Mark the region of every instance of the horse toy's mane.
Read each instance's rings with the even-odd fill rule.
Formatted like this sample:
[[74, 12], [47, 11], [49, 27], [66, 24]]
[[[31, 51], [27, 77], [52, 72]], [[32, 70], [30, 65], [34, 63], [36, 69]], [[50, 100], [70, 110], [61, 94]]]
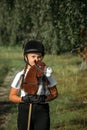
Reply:
[[39, 81], [38, 83], [39, 79], [40, 78], [44, 76], [44, 72], [46, 65], [46, 64], [40, 61], [35, 62], [35, 65], [31, 66], [31, 67], [27, 73], [24, 79], [23, 78], [22, 87], [24, 88], [25, 92], [29, 93], [30, 94], [36, 94], [36, 93], [38, 89]]

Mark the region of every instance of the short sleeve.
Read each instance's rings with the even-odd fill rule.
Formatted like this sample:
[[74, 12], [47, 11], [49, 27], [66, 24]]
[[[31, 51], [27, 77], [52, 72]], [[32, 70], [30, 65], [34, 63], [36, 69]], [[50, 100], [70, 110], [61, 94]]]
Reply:
[[18, 89], [20, 89], [20, 80], [22, 74], [23, 74], [22, 70], [21, 72], [17, 73], [11, 85], [11, 87]]

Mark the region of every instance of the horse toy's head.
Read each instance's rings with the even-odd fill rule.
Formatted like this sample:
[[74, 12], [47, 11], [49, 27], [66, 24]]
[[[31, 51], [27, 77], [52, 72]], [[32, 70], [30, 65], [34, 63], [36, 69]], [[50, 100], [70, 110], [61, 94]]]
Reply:
[[43, 77], [45, 68], [46, 66], [46, 64], [40, 61], [38, 61], [36, 62], [35, 60], [35, 65], [31, 66], [31, 67], [27, 73], [24, 79], [24, 80], [23, 84], [22, 84], [25, 91], [26, 92], [30, 94], [35, 94], [37, 92], [38, 88], [38, 83], [39, 85], [38, 79], [42, 77]]
[[34, 66], [36, 70], [36, 74], [37, 78], [43, 77], [45, 68], [46, 68], [46, 64], [44, 62], [38, 61], [34, 63], [36, 64]]

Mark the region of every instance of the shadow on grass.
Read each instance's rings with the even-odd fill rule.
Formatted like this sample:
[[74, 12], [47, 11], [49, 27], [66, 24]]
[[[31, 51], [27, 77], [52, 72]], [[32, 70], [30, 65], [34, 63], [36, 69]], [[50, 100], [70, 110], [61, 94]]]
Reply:
[[3, 84], [4, 80], [7, 75], [9, 71], [9, 66], [5, 65], [7, 66], [4, 65], [4, 66], [0, 68], [0, 86]]
[[68, 111], [74, 110], [78, 110], [87, 108], [87, 103], [79, 102], [71, 102], [73, 103], [69, 104], [68, 105], [65, 109], [70, 110]]
[[5, 124], [7, 115], [12, 112], [11, 111], [11, 110], [14, 106], [15, 108], [15, 104], [8, 101], [0, 101], [0, 129], [1, 129], [3, 124]]
[[69, 122], [71, 125], [79, 125], [77, 124], [84, 126], [82, 127], [87, 127], [87, 118], [83, 118], [85, 119], [74, 119]]
[[3, 113], [4, 114], [9, 112], [9, 108], [10, 110], [14, 105], [14, 103], [12, 103], [9, 101], [0, 101], [0, 117]]
[[[71, 117], [69, 115], [65, 114], [64, 113], [64, 117], [63, 120], [60, 119], [61, 122], [55, 124], [55, 126], [53, 127], [55, 130], [59, 130], [57, 129], [62, 130], [66, 129], [69, 130], [74, 130], [74, 128], [78, 129], [80, 128], [85, 128], [86, 130], [87, 126], [87, 120], [86, 113], [85, 112], [87, 107], [87, 103], [79, 102], [72, 101], [70, 104], [70, 101], [68, 105], [67, 103], [64, 107], [64, 111], [63, 112], [65, 111], [67, 113], [69, 112], [70, 115], [70, 112], [71, 114], [72, 112]], [[65, 116], [69, 117], [71, 119], [68, 119], [67, 120]], [[83, 129], [80, 129], [81, 130]]]

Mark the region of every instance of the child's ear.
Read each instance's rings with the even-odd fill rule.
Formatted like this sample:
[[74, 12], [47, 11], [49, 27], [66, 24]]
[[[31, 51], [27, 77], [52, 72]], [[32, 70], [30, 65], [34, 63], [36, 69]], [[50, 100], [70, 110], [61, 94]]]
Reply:
[[26, 55], [24, 56], [25, 60], [27, 60], [27, 56]]
[[27, 54], [26, 56], [25, 54], [24, 59], [27, 63], [28, 59]]

